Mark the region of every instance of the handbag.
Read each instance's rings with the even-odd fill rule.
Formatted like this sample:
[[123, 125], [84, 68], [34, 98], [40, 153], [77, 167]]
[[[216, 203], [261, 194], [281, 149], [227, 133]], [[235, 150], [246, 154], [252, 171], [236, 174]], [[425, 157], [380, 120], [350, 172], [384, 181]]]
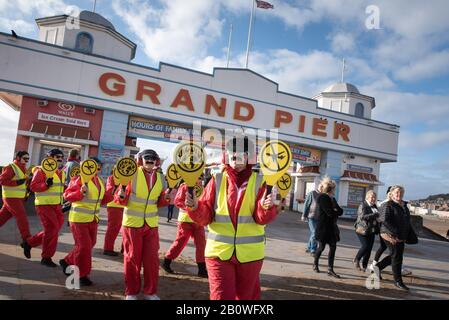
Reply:
[[418, 238], [414, 230], [410, 224], [409, 230], [406, 241], [404, 242], [407, 244], [411, 244], [411, 245], [419, 243], [418, 242]]
[[366, 235], [368, 230], [368, 227], [365, 221], [361, 220], [358, 219], [358, 220], [355, 225], [356, 229], [355, 230], [356, 233], [362, 235]]

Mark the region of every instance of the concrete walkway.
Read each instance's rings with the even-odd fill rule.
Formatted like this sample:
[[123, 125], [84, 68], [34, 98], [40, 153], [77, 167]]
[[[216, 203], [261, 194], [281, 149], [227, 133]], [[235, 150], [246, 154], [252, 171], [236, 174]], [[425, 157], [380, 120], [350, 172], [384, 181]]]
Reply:
[[[405, 266], [413, 271], [413, 276], [404, 278], [405, 283], [412, 289], [411, 293], [404, 293], [393, 286], [391, 274], [384, 273], [379, 289], [368, 290], [365, 286], [367, 275], [355, 270], [352, 265], [352, 260], [359, 246], [359, 242], [352, 228], [352, 222], [339, 221], [342, 241], [338, 245], [334, 270], [342, 276], [340, 280], [329, 278], [325, 272], [316, 274], [312, 272], [312, 257], [304, 252], [305, 244], [308, 239], [308, 226], [299, 220], [299, 213], [287, 212], [278, 216], [277, 220], [267, 227], [267, 240], [266, 257], [261, 275], [262, 299], [282, 299], [449, 299], [449, 242], [421, 239], [419, 245], [407, 246], [405, 256]], [[122, 257], [108, 257], [101, 255], [106, 224], [103, 209], [98, 235], [98, 240], [94, 250], [92, 278], [94, 286], [77, 290], [70, 290], [65, 287], [66, 278], [59, 267], [54, 269], [40, 266], [40, 248], [32, 249], [32, 259], [28, 260], [24, 258], [23, 251], [18, 245], [21, 241], [13, 219], [0, 229], [0, 299], [123, 299], [123, 268]], [[182, 254], [172, 265], [177, 274], [173, 275], [166, 274], [161, 268], [158, 294], [163, 299], [185, 299], [189, 300], [208, 299], [208, 280], [196, 277], [196, 267], [193, 242], [189, 242]], [[166, 223], [166, 211], [165, 207], [160, 213], [160, 259], [168, 249], [176, 235], [176, 222]], [[74, 239], [65, 223], [59, 238], [58, 250], [53, 261], [61, 260], [72, 247]], [[37, 232], [40, 228], [40, 223], [36, 216], [29, 216], [32, 232]], [[321, 259], [321, 269], [325, 271], [327, 261], [326, 250]], [[120, 249], [121, 237], [116, 242], [116, 250]], [[374, 250], [378, 247], [377, 239]]]

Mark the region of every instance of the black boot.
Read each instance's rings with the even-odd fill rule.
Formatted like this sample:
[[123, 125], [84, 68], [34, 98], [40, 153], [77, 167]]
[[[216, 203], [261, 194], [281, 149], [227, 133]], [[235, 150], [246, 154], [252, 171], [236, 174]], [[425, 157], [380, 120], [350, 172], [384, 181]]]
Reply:
[[395, 281], [395, 286], [400, 289], [405, 291], [409, 291], [410, 289], [401, 281], [397, 281], [396, 283]]
[[335, 273], [333, 269], [329, 269], [328, 272], [328, 276], [333, 277], [338, 279], [342, 278], [337, 274]]
[[51, 267], [54, 268], [58, 266], [53, 262], [51, 258], [42, 258], [41, 260], [41, 264], [47, 266], [47, 267]]
[[163, 261], [162, 268], [168, 273], [173, 274], [176, 273], [172, 270], [170, 265], [171, 265], [172, 260], [170, 259], [164, 258], [164, 263]]
[[318, 264], [313, 264], [313, 271], [317, 273], [321, 273], [320, 272]]
[[108, 250], [104, 250], [103, 253], [103, 255], [116, 257], [117, 256], [119, 255], [118, 252]]
[[203, 263], [197, 263], [198, 267], [198, 276], [204, 278], [208, 278], [208, 273], [207, 271], [205, 262], [201, 262]]
[[59, 263], [62, 269], [63, 273], [67, 276], [71, 275], [67, 273], [66, 270], [69, 266], [69, 264], [64, 260], [66, 259], [63, 259], [59, 260]]
[[78, 280], [80, 280], [80, 286], [90, 286], [94, 283], [86, 276], [84, 277], [82, 277]]
[[31, 251], [32, 247], [30, 246], [26, 240], [24, 240], [21, 244], [22, 249], [23, 247], [24, 254], [27, 259], [30, 259], [31, 257]]

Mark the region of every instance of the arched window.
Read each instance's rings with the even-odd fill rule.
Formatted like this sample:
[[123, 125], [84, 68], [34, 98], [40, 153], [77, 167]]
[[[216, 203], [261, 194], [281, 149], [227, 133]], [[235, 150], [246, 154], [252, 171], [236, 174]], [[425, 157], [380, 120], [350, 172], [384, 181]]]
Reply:
[[355, 107], [355, 116], [360, 118], [364, 118], [364, 105], [361, 103], [357, 103]]
[[76, 41], [75, 50], [85, 53], [92, 53], [93, 45], [93, 37], [88, 33], [84, 32], [80, 32], [77, 36]]

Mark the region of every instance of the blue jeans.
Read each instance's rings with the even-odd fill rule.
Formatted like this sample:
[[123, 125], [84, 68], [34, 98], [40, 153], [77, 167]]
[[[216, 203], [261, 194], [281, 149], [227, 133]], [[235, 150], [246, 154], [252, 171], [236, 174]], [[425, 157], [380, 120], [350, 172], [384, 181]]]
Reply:
[[306, 249], [313, 253], [314, 252], [316, 251], [317, 247], [317, 243], [315, 237], [315, 229], [316, 231], [317, 221], [314, 219], [310, 219], [309, 217], [308, 222], [308, 224], [310, 232], [310, 236], [309, 241]]

